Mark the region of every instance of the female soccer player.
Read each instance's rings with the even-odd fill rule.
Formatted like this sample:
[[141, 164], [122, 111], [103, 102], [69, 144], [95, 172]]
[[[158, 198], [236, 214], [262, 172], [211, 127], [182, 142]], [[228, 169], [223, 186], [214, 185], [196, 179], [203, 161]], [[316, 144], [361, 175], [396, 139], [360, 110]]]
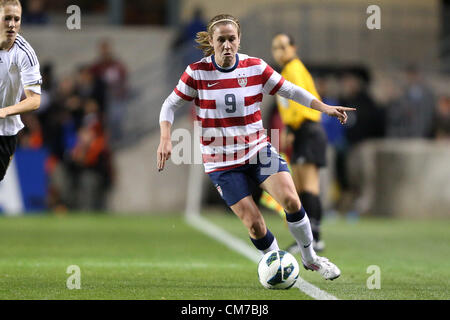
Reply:
[[[0, 86], [1, 90], [0, 95], [0, 182], [4, 178], [8, 166], [15, 151], [17, 140], [17, 134], [24, 126], [20, 118], [20, 114], [38, 109], [40, 105], [41, 83], [41, 78], [38, 60], [34, 51], [25, 39], [18, 34], [21, 24], [22, 7], [18, 0], [0, 0]], [[26, 97], [23, 101], [20, 100], [23, 87]]]
[[200, 127], [200, 143], [205, 170], [227, 204], [247, 228], [252, 242], [262, 253], [279, 249], [276, 239], [266, 226], [262, 215], [250, 194], [250, 180], [254, 181], [271, 195], [282, 205], [286, 212], [289, 229], [301, 248], [302, 261], [305, 268], [317, 271], [326, 279], [336, 279], [340, 274], [340, 270], [326, 258], [317, 256], [311, 245], [313, 239], [309, 219], [301, 204], [286, 163], [270, 144], [262, 124], [260, 109], [263, 94], [277, 94], [296, 101], [304, 105], [339, 118], [344, 123], [347, 119], [346, 111], [355, 109], [329, 106], [321, 102], [305, 90], [287, 81], [262, 60], [238, 52], [241, 36], [241, 28], [238, 20], [231, 15], [223, 14], [215, 16], [208, 24], [206, 31], [197, 33], [197, 41], [205, 56], [202, 60], [188, 66], [174, 90], [163, 103], [160, 115], [161, 138], [157, 153], [157, 168], [162, 171], [171, 154], [171, 128], [175, 110], [185, 102], [195, 100], [197, 120]]

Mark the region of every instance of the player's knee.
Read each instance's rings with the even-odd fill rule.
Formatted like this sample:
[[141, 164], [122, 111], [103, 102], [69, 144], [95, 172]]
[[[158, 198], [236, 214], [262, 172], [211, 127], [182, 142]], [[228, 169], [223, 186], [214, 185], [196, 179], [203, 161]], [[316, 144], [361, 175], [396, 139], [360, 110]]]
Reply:
[[299, 210], [300, 210], [301, 205], [300, 200], [297, 194], [298, 193], [294, 193], [290, 192], [285, 195], [283, 201], [283, 205], [284, 209], [288, 212], [296, 212]]

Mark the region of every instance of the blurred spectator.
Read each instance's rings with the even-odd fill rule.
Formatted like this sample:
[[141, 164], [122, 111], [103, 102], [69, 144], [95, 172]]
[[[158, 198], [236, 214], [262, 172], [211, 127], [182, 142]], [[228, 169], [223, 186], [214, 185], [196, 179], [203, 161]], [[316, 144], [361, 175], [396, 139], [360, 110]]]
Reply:
[[353, 145], [370, 138], [376, 138], [384, 136], [384, 117], [383, 110], [377, 106], [374, 100], [370, 95], [368, 90], [369, 78], [365, 71], [359, 70], [350, 70], [344, 72], [341, 78], [341, 95], [339, 104], [341, 105], [357, 107], [357, 111], [348, 113], [348, 120], [346, 125], [345, 134], [349, 144]]
[[337, 155], [336, 164], [337, 176], [340, 187], [345, 191], [348, 191], [350, 187], [348, 179], [347, 164], [347, 159], [348, 153], [353, 146], [367, 139], [382, 136], [383, 117], [379, 110], [376, 106], [374, 101], [369, 94], [367, 88], [368, 83], [367, 78], [364, 80], [362, 75], [351, 71], [346, 71], [341, 77], [341, 95], [339, 99], [339, 104], [352, 107], [356, 107], [358, 111], [348, 113], [348, 120], [346, 125], [343, 139], [341, 139], [341, 147]]
[[201, 31], [205, 31], [207, 26], [203, 14], [203, 10], [199, 7], [194, 10], [191, 20], [185, 24], [180, 27], [174, 40], [172, 44], [172, 52], [176, 52], [180, 54], [180, 57], [182, 62], [182, 66], [186, 66], [199, 60], [203, 57], [202, 51], [196, 48], [197, 44], [195, 41], [196, 34]]
[[39, 25], [43, 25], [48, 23], [49, 22], [49, 18], [45, 10], [45, 4], [44, 0], [28, 0], [27, 5], [25, 9], [22, 17], [23, 23], [28, 24]]
[[62, 160], [66, 149], [71, 147], [74, 143], [77, 124], [80, 122], [79, 117], [79, 108], [81, 103], [75, 95], [75, 82], [72, 76], [64, 76], [61, 80], [54, 94], [52, 106], [50, 107], [49, 114], [45, 129], [45, 140], [49, 148], [51, 153], [55, 155], [58, 159]]
[[[77, 92], [80, 97], [84, 99], [94, 99], [97, 103], [99, 107], [99, 113], [103, 115], [105, 111], [105, 96], [106, 92], [105, 83], [100, 78], [96, 77], [89, 66], [85, 65], [79, 67], [78, 72], [75, 83]], [[101, 119], [102, 122], [105, 119]]]
[[[198, 45], [195, 41], [197, 33], [201, 31], [205, 31], [207, 26], [203, 14], [203, 10], [199, 7], [194, 9], [191, 20], [190, 21], [180, 26], [171, 45], [171, 54], [166, 57], [168, 66], [170, 64], [171, 71], [167, 80], [171, 87], [174, 82], [179, 80], [179, 75], [183, 73], [186, 66], [198, 61], [203, 58], [203, 54], [201, 50], [198, 50], [197, 45]], [[195, 104], [193, 101], [190, 108], [193, 119], [196, 119], [196, 109]]]
[[36, 114], [32, 113], [22, 114], [21, 118], [24, 124], [25, 124], [25, 128], [20, 132], [19, 137], [19, 144], [21, 148], [38, 149], [43, 146], [43, 137], [42, 133], [41, 126], [39, 119]]
[[84, 113], [82, 125], [77, 131], [76, 142], [72, 149], [68, 152], [65, 159], [69, 173], [71, 196], [71, 201], [75, 209], [88, 210], [100, 210], [104, 208], [104, 204], [106, 192], [110, 185], [111, 169], [110, 154], [102, 125], [101, 126], [98, 104], [92, 99], [85, 101], [84, 108]]
[[[54, 95], [54, 100], [50, 109], [47, 122], [45, 140], [51, 154], [47, 164], [47, 171], [49, 175], [49, 190], [48, 201], [51, 209], [59, 211], [73, 209], [74, 205], [70, 200], [71, 191], [70, 188], [70, 182], [65, 161], [67, 152], [76, 144], [77, 123], [81, 122], [80, 120], [76, 121], [79, 117], [79, 112], [77, 112], [81, 105], [81, 100], [77, 100], [75, 93], [75, 78], [71, 75], [67, 75], [60, 80]], [[79, 103], [74, 102], [79, 101]]]
[[50, 63], [44, 63], [41, 68], [42, 81], [41, 90], [41, 105], [37, 111], [39, 114], [41, 121], [41, 115], [47, 112], [52, 103], [52, 98], [53, 92], [55, 85], [53, 74], [53, 65]]
[[[344, 134], [344, 126], [342, 126], [337, 118], [329, 116], [324, 113], [322, 113], [321, 121], [325, 130], [327, 134], [328, 141], [333, 147], [337, 147], [344, 143], [345, 138]], [[315, 82], [316, 88], [323, 102], [329, 105], [333, 105], [335, 106], [339, 105], [339, 101], [332, 96], [330, 92], [328, 84], [330, 79], [327, 77], [318, 75], [313, 78], [315, 78]]]
[[90, 67], [90, 71], [97, 80], [100, 79], [105, 84], [105, 93], [104, 110], [106, 118], [105, 125], [108, 130], [110, 137], [110, 141], [113, 142], [121, 137], [121, 126], [123, 117], [126, 113], [125, 106], [127, 95], [127, 70], [124, 64], [114, 56], [109, 39], [104, 39], [99, 42], [99, 55], [97, 59]]
[[450, 96], [444, 95], [439, 98], [438, 101], [436, 113], [435, 128], [435, 137], [440, 140], [445, 139], [450, 139]]
[[337, 176], [339, 185], [343, 193], [339, 203], [342, 210], [347, 211], [348, 217], [356, 217], [362, 213], [366, 213], [370, 206], [370, 190], [362, 190], [365, 185], [365, 180], [373, 178], [364, 174], [371, 171], [364, 167], [370, 164], [367, 160], [368, 154], [361, 147], [361, 143], [369, 139], [384, 137], [384, 117], [383, 110], [376, 105], [368, 90], [370, 78], [368, 74], [362, 70], [357, 69], [345, 71], [341, 77], [341, 95], [339, 103], [341, 105], [357, 107], [357, 111], [348, 113], [348, 120], [345, 126], [345, 142], [337, 154], [336, 165]]
[[402, 95], [396, 101], [392, 101], [387, 111], [387, 136], [398, 138], [431, 138], [433, 133], [433, 120], [435, 117], [435, 101], [434, 96], [431, 90], [424, 82], [419, 72], [415, 66], [409, 66], [405, 72], [405, 82]]
[[94, 78], [89, 68], [83, 66], [78, 69], [77, 73], [63, 77], [53, 95], [53, 102], [49, 108], [47, 120], [48, 128], [46, 128], [45, 142], [51, 154], [47, 164], [47, 170], [50, 177], [48, 201], [51, 208], [55, 210], [100, 210], [104, 209], [106, 193], [112, 181], [111, 156], [103, 124], [103, 115], [98, 100], [102, 100], [102, 88], [99, 81]]
[[[345, 171], [336, 169], [342, 167], [342, 160], [345, 160], [345, 153], [347, 149], [345, 133], [345, 127], [341, 124], [337, 118], [328, 116], [324, 113], [322, 113], [321, 121], [327, 136], [329, 148], [332, 148], [333, 152], [333, 156], [329, 166], [329, 172], [333, 174], [330, 180], [327, 180], [320, 182], [324, 185], [328, 184], [323, 190], [327, 190], [330, 197], [323, 200], [325, 209], [328, 201], [328, 214], [332, 214], [338, 204], [340, 195], [339, 192], [338, 181], [347, 181], [338, 175], [345, 173]], [[339, 101], [331, 94], [330, 85], [332, 79], [330, 76], [320, 75], [316, 75], [315, 80], [316, 88], [318, 93], [322, 99], [322, 101], [330, 105], [339, 105]]]
[[[48, 178], [47, 197], [47, 203], [50, 209], [55, 211], [78, 210], [95, 210], [99, 211], [105, 209], [105, 200], [106, 194], [113, 181], [113, 172], [111, 162], [111, 154], [104, 127], [104, 118], [102, 105], [105, 101], [105, 87], [101, 78], [95, 77], [89, 66], [82, 66], [73, 73], [64, 76], [58, 81], [53, 80], [52, 65], [44, 63], [42, 73], [44, 82], [42, 86], [42, 106], [37, 112], [24, 114], [22, 119], [26, 126], [19, 135], [19, 147], [38, 150], [45, 148], [49, 155], [46, 161], [45, 167]], [[109, 72], [105, 66], [105, 73]]]

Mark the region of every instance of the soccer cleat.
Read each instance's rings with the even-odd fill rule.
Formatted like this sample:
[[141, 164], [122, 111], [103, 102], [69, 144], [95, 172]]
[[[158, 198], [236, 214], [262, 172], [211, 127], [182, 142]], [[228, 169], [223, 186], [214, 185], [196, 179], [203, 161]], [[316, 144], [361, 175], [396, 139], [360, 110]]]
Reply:
[[318, 240], [320, 241], [313, 240], [313, 248], [315, 252], [322, 252], [325, 248], [325, 242], [322, 240]]
[[313, 262], [311, 263], [305, 263], [303, 260], [303, 265], [306, 270], [309, 270], [316, 271], [320, 274], [327, 280], [333, 280], [339, 277], [341, 273], [341, 272], [337, 266], [330, 262], [327, 258], [323, 257], [317, 256]]

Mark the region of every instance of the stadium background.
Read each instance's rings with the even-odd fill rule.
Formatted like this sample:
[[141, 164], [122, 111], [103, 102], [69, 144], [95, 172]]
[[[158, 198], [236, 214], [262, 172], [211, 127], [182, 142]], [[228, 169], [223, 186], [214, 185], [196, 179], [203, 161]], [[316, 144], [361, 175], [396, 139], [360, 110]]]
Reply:
[[[414, 275], [427, 268], [427, 262], [441, 255], [449, 239], [447, 226], [450, 216], [450, 93], [450, 0], [397, 0], [385, 1], [339, 0], [314, 1], [304, 0], [256, 1], [144, 0], [62, 1], [24, 0], [22, 34], [34, 48], [40, 60], [43, 83], [42, 105], [38, 111], [21, 117], [27, 127], [20, 133], [19, 147], [5, 180], [0, 185], [0, 213], [7, 216], [44, 216], [43, 220], [2, 220], [5, 252], [16, 246], [21, 231], [30, 233], [30, 249], [34, 240], [46, 239], [45, 230], [55, 231], [58, 223], [48, 217], [77, 217], [69, 223], [78, 228], [109, 237], [112, 228], [120, 228], [120, 221], [86, 220], [80, 212], [93, 216], [149, 216], [148, 220], [131, 220], [120, 239], [125, 247], [136, 233], [140, 236], [166, 237], [162, 230], [174, 231], [175, 223], [158, 220], [161, 215], [177, 218], [182, 215], [190, 198], [200, 199], [202, 211], [220, 212], [211, 219], [231, 232], [237, 226], [224, 218], [227, 209], [205, 174], [194, 175], [205, 184], [201, 194], [189, 185], [192, 165], [170, 163], [161, 174], [156, 170], [156, 152], [159, 141], [158, 121], [161, 104], [174, 87], [185, 66], [201, 57], [201, 52], [193, 48], [193, 35], [215, 14], [226, 12], [238, 16], [242, 26], [242, 52], [262, 58], [275, 67], [270, 50], [272, 36], [278, 32], [288, 32], [296, 39], [300, 57], [312, 74], [323, 98], [359, 108], [344, 127], [326, 123], [330, 141], [328, 153], [329, 165], [322, 173], [326, 223], [340, 217], [346, 222], [324, 233], [344, 246], [364, 250], [368, 234], [392, 237], [407, 246], [426, 237], [432, 250], [421, 248], [424, 258], [404, 280], [414, 285]], [[424, 298], [449, 298], [448, 285], [444, 291], [438, 281], [449, 272], [445, 261]], [[369, 30], [366, 25], [368, 5], [378, 5], [381, 9], [381, 30]], [[65, 24], [71, 14], [65, 11], [73, 3], [81, 8], [81, 30], [69, 30]], [[276, 121], [275, 99], [265, 96], [262, 111], [266, 128]], [[177, 115], [174, 128], [192, 128], [192, 106], [186, 105]], [[67, 241], [62, 236], [51, 233], [49, 245]], [[20, 298], [43, 297], [37, 292], [5, 296]], [[405, 291], [404, 296], [393, 294], [387, 298], [422, 297]], [[78, 298], [108, 298], [100, 292]], [[417, 261], [408, 255], [402, 268]], [[361, 218], [357, 229], [351, 229], [353, 239], [346, 232]], [[112, 298], [141, 298], [137, 293]], [[269, 221], [279, 221], [266, 208]], [[188, 290], [175, 298], [190, 298]], [[74, 298], [69, 296], [49, 294], [49, 297]], [[346, 298], [360, 298], [356, 292]], [[420, 224], [408, 223], [418, 217]], [[179, 245], [168, 243], [172, 251]], [[371, 221], [374, 216], [387, 219]], [[102, 240], [98, 240], [100, 257]]]
[[[366, 25], [368, 1], [255, 1], [222, 3], [218, 1], [111, 1], [79, 2], [81, 13], [81, 30], [69, 30], [66, 26], [68, 2], [24, 1], [24, 19], [22, 32], [38, 53], [44, 78], [43, 102], [39, 112], [23, 116], [27, 127], [21, 134], [20, 147], [9, 177], [15, 173], [18, 183], [7, 178], [2, 187], [2, 211], [10, 214], [32, 211], [94, 210], [98, 211], [150, 213], [156, 211], [180, 211], [186, 202], [187, 165], [171, 166], [163, 175], [156, 172], [154, 159], [158, 141], [158, 116], [161, 104], [175, 84], [185, 65], [201, 57], [201, 53], [193, 47], [192, 37], [211, 15], [227, 11], [239, 17], [243, 28], [242, 51], [263, 58], [274, 66], [270, 51], [271, 38], [278, 30], [292, 34], [298, 43], [300, 57], [315, 76], [323, 96], [336, 103], [347, 102], [360, 108], [344, 129], [330, 127], [330, 166], [323, 174], [325, 190], [323, 197], [328, 210], [339, 208], [343, 211], [354, 211], [362, 214], [448, 216], [450, 205], [450, 187], [447, 181], [448, 173], [449, 102], [450, 36], [448, 21], [449, 1], [374, 1], [381, 7], [381, 30], [369, 30]], [[83, 132], [96, 131], [91, 140], [91, 159], [75, 160], [73, 154], [80, 146]], [[263, 113], [266, 127], [270, 128], [275, 102], [268, 96], [264, 101]], [[176, 126], [188, 127], [190, 106], [186, 106], [178, 117]], [[208, 203], [222, 205], [213, 190], [203, 196]], [[419, 195], [420, 201], [409, 201], [412, 194]], [[203, 11], [198, 19], [193, 18], [198, 10]]]

